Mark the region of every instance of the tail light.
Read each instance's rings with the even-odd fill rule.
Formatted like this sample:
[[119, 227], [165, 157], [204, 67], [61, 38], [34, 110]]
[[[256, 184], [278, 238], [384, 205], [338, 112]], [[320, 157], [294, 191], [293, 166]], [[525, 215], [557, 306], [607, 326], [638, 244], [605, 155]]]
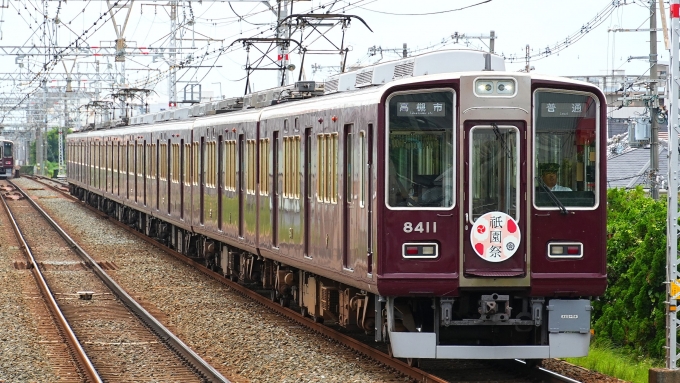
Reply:
[[438, 258], [438, 243], [404, 243], [402, 247], [402, 254], [403, 258]]
[[582, 243], [562, 242], [550, 242], [548, 245], [548, 258], [583, 258], [583, 247]]

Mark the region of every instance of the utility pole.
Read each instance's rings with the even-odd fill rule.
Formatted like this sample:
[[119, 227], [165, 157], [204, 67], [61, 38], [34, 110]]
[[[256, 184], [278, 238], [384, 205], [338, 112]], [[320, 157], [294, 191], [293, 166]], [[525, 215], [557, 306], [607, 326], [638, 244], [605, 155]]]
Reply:
[[489, 44], [488, 48], [490, 53], [495, 53], [495, 41], [497, 37], [494, 30], [491, 30], [489, 36], [482, 35], [476, 36], [472, 36], [465, 34], [460, 34], [456, 32], [451, 36], [456, 44], [459, 42], [459, 39], [479, 39], [481, 40], [489, 38]]
[[678, 102], [680, 98], [679, 80], [680, 72], [679, 60], [680, 50], [680, 0], [671, 0], [670, 5], [671, 26], [670, 73], [670, 90], [668, 122], [669, 141], [668, 148], [668, 182], [667, 205], [667, 263], [666, 268], [667, 278], [665, 282], [667, 295], [665, 301], [666, 323], [665, 335], [666, 369], [677, 370], [678, 351], [677, 335], [679, 323], [677, 311], [677, 300], [680, 295], [678, 280], [679, 275], [678, 268], [678, 233], [680, 229], [678, 222], [678, 192], [680, 184], [678, 178], [679, 162], [678, 147], [679, 142], [678, 138], [679, 123]]
[[656, 6], [657, 0], [652, 0], [650, 3], [650, 51], [649, 59], [650, 65], [650, 74], [649, 93], [650, 91], [649, 105], [651, 125], [650, 150], [650, 170], [649, 174], [650, 182], [650, 194], [653, 199], [658, 200], [659, 196], [659, 189], [657, 179], [659, 164], [658, 129], [657, 114], [658, 105], [657, 82], [658, 78], [657, 65], [657, 55]]
[[[117, 69], [120, 62], [120, 71], [117, 70], [118, 77], [114, 83], [117, 83], [119, 88], [125, 86], [126, 81], [125, 76], [126, 44], [125, 32], [134, 1], [132, 0], [126, 5], [117, 5], [117, 3], [111, 4], [110, 0], [107, 0], [107, 4], [116, 35], [116, 53], [115, 60]], [[122, 25], [117, 24], [113, 8], [120, 8], [128, 8], [125, 19]], [[123, 112], [126, 108], [125, 104], [125, 100], [121, 100], [120, 108], [122, 117]], [[117, 118], [113, 114], [112, 119]]]
[[[278, 73], [278, 79], [277, 86], [281, 86], [288, 85], [288, 80], [287, 71], [289, 60], [289, 52], [287, 43], [280, 43], [278, 46], [278, 60], [282, 69]], [[276, 37], [286, 40], [290, 37], [290, 33], [289, 26], [281, 23], [288, 15], [288, 8], [289, 0], [277, 0], [278, 3], [277, 20], [279, 27], [276, 32]]]
[[43, 148], [44, 144], [43, 139], [43, 128], [46, 132], [48, 119], [47, 112], [47, 81], [45, 78], [42, 80], [43, 94], [43, 103], [44, 113], [43, 126], [39, 126], [36, 130], [36, 159], [37, 175], [45, 175], [44, 171]]
[[175, 67], [176, 65], [176, 40], [177, 18], [177, 0], [170, 0], [170, 13], [171, 25], [170, 40], [169, 42], [170, 48], [168, 64], [170, 69], [168, 79], [168, 95], [169, 99], [168, 108], [177, 108], [176, 75]]
[[64, 159], [63, 140], [63, 136], [68, 129], [69, 122], [68, 103], [69, 90], [66, 91], [64, 98], [64, 124], [58, 128], [58, 167], [57, 178], [65, 178], [66, 176], [65, 172]]
[[531, 69], [530, 64], [530, 48], [529, 44], [526, 45], [525, 62], [525, 71], [526, 73], [530, 73]]

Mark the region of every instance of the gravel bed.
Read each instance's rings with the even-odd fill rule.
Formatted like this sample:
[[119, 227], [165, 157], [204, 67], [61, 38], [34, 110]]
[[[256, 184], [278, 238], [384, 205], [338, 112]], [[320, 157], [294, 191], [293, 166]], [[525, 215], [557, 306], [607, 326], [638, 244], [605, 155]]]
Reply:
[[[35, 190], [28, 193], [39, 198], [39, 202], [97, 261], [113, 261], [119, 268], [108, 273], [132, 295], [154, 304], [167, 318], [164, 324], [175, 328], [179, 337], [230, 380], [237, 382], [374, 382], [408, 381], [375, 362], [342, 347], [311, 331], [284, 319], [239, 295], [195, 270], [88, 212], [79, 204], [56, 198], [40, 198], [57, 194], [48, 190]], [[29, 180], [19, 179], [20, 186], [36, 185]]]
[[[146, 328], [119, 300], [112, 296], [109, 290], [97, 276], [82, 264], [80, 259], [55, 232], [47, 228], [43, 218], [24, 201], [13, 201], [9, 203], [28, 244], [41, 268], [51, 290], [56, 296], [59, 306], [99, 374], [104, 381], [127, 382], [146, 381], [181, 382], [197, 381], [201, 380], [188, 368], [164, 345], [159, 343], [157, 337]], [[90, 300], [79, 299], [77, 291], [92, 291], [96, 296]]]
[[[30, 271], [25, 269], [17, 270], [14, 266], [14, 261], [25, 261], [25, 257], [18, 247], [10, 223], [3, 210], [0, 214], [0, 234], [4, 239], [0, 245], [0, 312], [0, 382], [54, 382], [59, 381], [61, 377], [52, 369], [45, 343], [39, 343], [46, 340], [38, 330], [40, 319], [31, 308], [31, 300], [39, 293]], [[44, 310], [38, 314], [50, 319], [45, 306]]]
[[[132, 294], [160, 310], [165, 325], [176, 330], [179, 337], [234, 382], [386, 382], [407, 380], [385, 371], [384, 367], [340, 347], [313, 332], [280, 318], [185, 265], [101, 219], [94, 217], [79, 204], [60, 199], [48, 198], [59, 195], [55, 192], [35, 190], [30, 193], [43, 198], [39, 202], [99, 261], [113, 261], [120, 269], [108, 272]], [[554, 359], [544, 361], [544, 367], [585, 383], [606, 382], [619, 383], [623, 381]], [[170, 285], [161, 285], [158, 281], [171, 281]], [[36, 185], [27, 179], [25, 185]]]

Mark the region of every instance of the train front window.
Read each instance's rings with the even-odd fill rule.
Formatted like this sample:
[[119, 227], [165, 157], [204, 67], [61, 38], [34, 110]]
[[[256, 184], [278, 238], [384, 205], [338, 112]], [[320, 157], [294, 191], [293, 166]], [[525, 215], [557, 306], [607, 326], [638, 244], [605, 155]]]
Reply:
[[453, 168], [454, 158], [453, 109], [453, 91], [431, 91], [418, 93], [398, 93], [391, 96], [388, 101], [388, 128], [386, 169], [387, 179], [387, 206], [398, 209], [451, 208], [454, 204], [454, 183]]
[[517, 214], [518, 198], [517, 188], [518, 182], [518, 162], [519, 142], [518, 137], [519, 133], [516, 127], [493, 124], [489, 126], [477, 126], [472, 129], [470, 135], [471, 155], [470, 168], [471, 196], [470, 200], [471, 206], [471, 223], [487, 212], [500, 211], [512, 216], [516, 220], [520, 220]]
[[3, 145], [3, 156], [7, 158], [12, 156], [12, 143], [10, 142], [5, 142]]
[[575, 92], [547, 90], [539, 90], [535, 92], [534, 113], [534, 206], [541, 208], [558, 208], [555, 198], [566, 207], [593, 207], [597, 204], [598, 176], [598, 148], [597, 133], [599, 129], [599, 104], [596, 98], [590, 94]]

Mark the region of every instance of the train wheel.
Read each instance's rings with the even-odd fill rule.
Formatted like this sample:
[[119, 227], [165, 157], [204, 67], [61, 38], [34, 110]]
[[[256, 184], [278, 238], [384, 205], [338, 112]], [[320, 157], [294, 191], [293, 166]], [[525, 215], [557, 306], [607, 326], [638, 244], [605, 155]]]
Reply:
[[527, 367], [532, 368], [538, 367], [542, 367], [543, 361], [542, 359], [526, 359], [525, 362], [527, 366]]
[[303, 317], [307, 317], [308, 315], [308, 311], [307, 307], [300, 307], [300, 312]]
[[283, 296], [280, 296], [279, 299], [279, 304], [283, 307], [289, 307], [290, 305], [290, 299]]
[[406, 363], [411, 367], [419, 367], [420, 365], [420, 359], [418, 358], [406, 358]]

